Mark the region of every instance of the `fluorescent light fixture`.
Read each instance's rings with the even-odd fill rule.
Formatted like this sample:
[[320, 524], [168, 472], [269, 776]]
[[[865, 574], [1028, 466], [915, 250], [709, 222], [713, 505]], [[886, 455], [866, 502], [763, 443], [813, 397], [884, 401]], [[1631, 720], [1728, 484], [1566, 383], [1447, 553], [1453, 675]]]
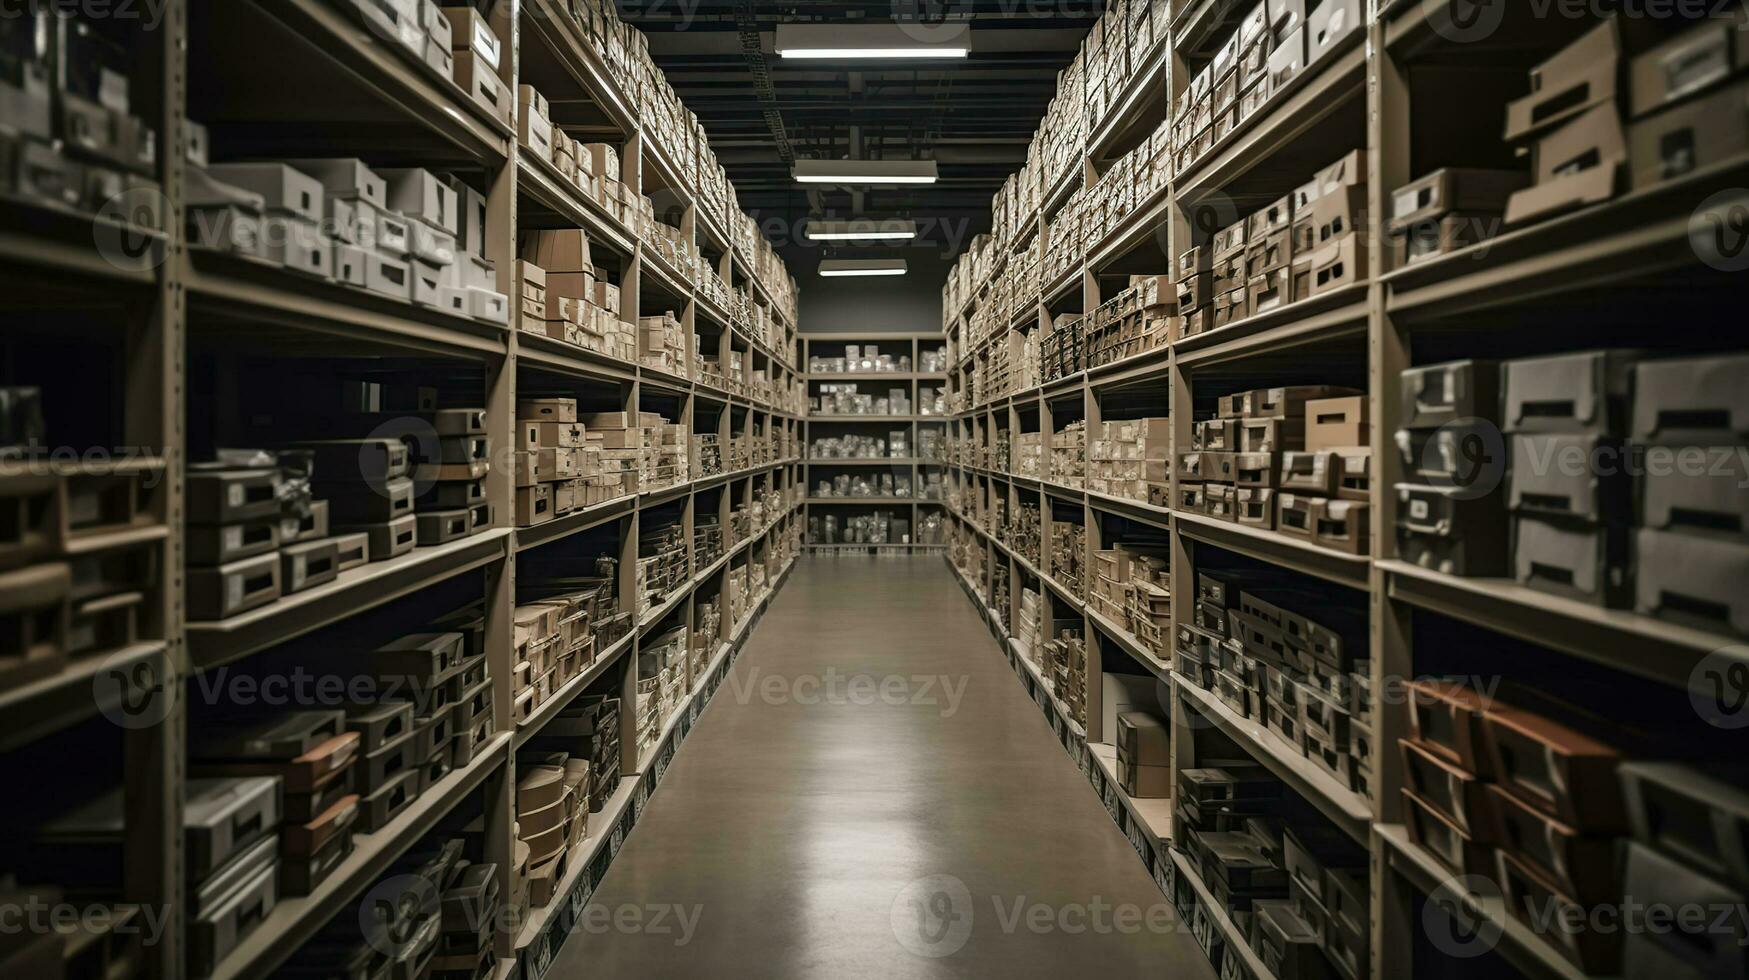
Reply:
[[805, 235], [808, 239], [820, 241], [867, 240], [904, 240], [913, 239], [918, 235], [915, 221], [892, 219], [886, 220], [858, 219], [847, 221], [833, 221], [811, 220], [806, 224]]
[[793, 166], [793, 176], [798, 183], [830, 184], [842, 185], [855, 184], [934, 184], [938, 177], [936, 163], [932, 160], [796, 160]]
[[970, 50], [970, 24], [964, 20], [938, 23], [886, 22], [859, 24], [778, 24], [775, 36], [775, 51], [785, 59], [949, 59], [968, 57]]
[[878, 260], [825, 260], [820, 263], [819, 272], [820, 277], [859, 277], [882, 276], [901, 276], [907, 274], [907, 265], [904, 259], [880, 259]]

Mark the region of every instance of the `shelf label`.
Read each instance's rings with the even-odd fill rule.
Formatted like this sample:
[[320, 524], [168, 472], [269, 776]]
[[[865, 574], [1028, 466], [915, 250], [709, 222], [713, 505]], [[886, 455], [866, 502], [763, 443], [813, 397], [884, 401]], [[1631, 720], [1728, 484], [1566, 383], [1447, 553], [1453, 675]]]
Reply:
[[543, 980], [551, 965], [552, 955], [547, 935], [543, 934], [535, 939], [530, 950], [531, 957], [529, 969], [530, 980]]

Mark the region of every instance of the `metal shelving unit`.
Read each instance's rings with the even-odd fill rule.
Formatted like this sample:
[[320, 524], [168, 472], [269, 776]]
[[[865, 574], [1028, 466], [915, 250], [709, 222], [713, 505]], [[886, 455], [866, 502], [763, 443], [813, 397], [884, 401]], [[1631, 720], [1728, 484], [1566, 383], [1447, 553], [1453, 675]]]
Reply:
[[[810, 527], [820, 508], [855, 508], [860, 512], [883, 509], [909, 518], [914, 538], [926, 508], [943, 508], [942, 500], [917, 498], [926, 468], [945, 471], [946, 461], [921, 458], [916, 455], [921, 426], [939, 425], [944, 442], [950, 420], [948, 416], [921, 413], [880, 415], [836, 414], [809, 410], [800, 445], [803, 461], [801, 484], [806, 491], [804, 527]], [[876, 371], [809, 372], [803, 376], [810, 400], [818, 396], [820, 384], [890, 382], [892, 387], [903, 388], [914, 407], [924, 387], [946, 387], [950, 374], [921, 372], [921, 351], [942, 346], [942, 334], [929, 332], [850, 333], [812, 333], [801, 335], [801, 362], [805, 367], [816, 357], [842, 357], [846, 345], [880, 345], [885, 353], [909, 357], [912, 370]], [[820, 428], [846, 428], [872, 436], [882, 434], [874, 431], [862, 432], [862, 427], [880, 425], [887, 431], [903, 426], [912, 451], [904, 457], [832, 459], [812, 457], [812, 446]], [[817, 471], [843, 468], [861, 470], [884, 467], [911, 480], [912, 496], [835, 497], [815, 495]], [[828, 552], [868, 552], [935, 551], [942, 545], [910, 542], [882, 544], [808, 543], [806, 548]]]
[[[1494, 898], [1450, 894], [1454, 874], [1409, 839], [1400, 806], [1405, 777], [1396, 742], [1410, 733], [1405, 705], [1374, 706], [1375, 771], [1370, 796], [1356, 793], [1254, 720], [1240, 717], [1210, 692], [1187, 683], [1112, 620], [1079, 602], [1001, 539], [989, 502], [1032, 498], [1086, 508], [1088, 568], [1101, 545], [1091, 531], [1102, 514], [1146, 522], [1171, 532], [1174, 623], [1190, 622], [1198, 556], [1214, 550], [1346, 587], [1370, 617], [1371, 689], [1417, 676], [1416, 625], [1459, 623], [1537, 646], [1552, 665], [1570, 661], [1679, 698], [1691, 690], [1701, 658], [1741, 641], [1729, 634], [1560, 598], [1505, 579], [1443, 575], [1398, 559], [1394, 485], [1404, 477], [1392, 438], [1400, 413], [1399, 373], [1409, 365], [1468, 357], [1498, 357], [1493, 344], [1519, 337], [1520, 349], [1541, 352], [1518, 329], [1564, 305], [1600, 312], [1619, 294], [1691, 289], [1708, 273], [1688, 238], [1696, 204], [1745, 183], [1749, 158], [1743, 155], [1405, 267], [1392, 268], [1382, 228], [1373, 231], [1366, 278], [1358, 283], [1168, 343], [1156, 350], [1021, 390], [973, 393], [973, 380], [1010, 333], [1049, 327], [1053, 314], [1091, 311], [1112, 295], [1116, 272], [1165, 274], [1165, 263], [1142, 269], [1137, 251], [1159, 264], [1207, 238], [1207, 205], [1228, 223], [1275, 198], [1273, 169], [1334, 159], [1330, 131], [1364, 131], [1370, 216], [1389, 213], [1389, 194], [1433, 167], [1410, 158], [1414, 120], [1430, 111], [1411, 77], [1411, 65], [1487, 55], [1455, 48], [1429, 23], [1449, 5], [1411, 0], [1365, 3], [1365, 28], [1343, 40], [1170, 182], [1164, 200], [1135, 201], [1129, 215], [1091, 242], [1078, 239], [1072, 268], [1049, 275], [989, 332], [985, 310], [1004, 288], [994, 285], [1035, 237], [1051, 233], [1051, 218], [1077, 188], [1094, 189], [1099, 160], [1125, 148], [1125, 132], [1163, 118], [1130, 119], [1137, 102], [1159, 106], [1181, 91], [1253, 4], [1240, 0], [1192, 0], [1174, 6], [1163, 66], [1146, 58], [1103, 118], [1086, 121], [1081, 165], [1039, 191], [1040, 205], [984, 264], [984, 279], [962, 284], [959, 303], [944, 303], [943, 328], [956, 355], [949, 385], [961, 408], [952, 416], [956, 448], [950, 471], [950, 554], [967, 549], [982, 578], [955, 564], [955, 573], [1012, 662], [1014, 642], [1000, 623], [1015, 623], [1022, 579], [1064, 599], [1056, 609], [1104, 638], [1104, 661], [1120, 655], [1173, 687], [1174, 770], [1194, 764], [1194, 732], [1214, 729], [1242, 747], [1329, 821], [1371, 851], [1372, 978], [1407, 977], [1415, 971], [1417, 910], [1430, 895], [1462, 904], [1472, 919], [1500, 926], [1499, 957], [1526, 977], [1571, 980], [1586, 975]], [[1157, 415], [1170, 415], [1175, 448], [1190, 446], [1192, 415], [1216, 393], [1300, 382], [1331, 364], [1368, 392], [1373, 459], [1370, 548], [1361, 556], [1336, 552], [1279, 534], [1011, 474], [995, 452], [997, 431], [1019, 432], [1023, 412], [1048, 434], [1051, 403], [1079, 406], [1090, 427], [1098, 419], [1111, 384], [1153, 383], [1162, 389]], [[1164, 837], [1147, 862], [1161, 882], [1189, 881], [1201, 905], [1220, 910], [1196, 867]], [[1271, 977], [1229, 917], [1217, 913], [1210, 922], [1255, 978]], [[991, 605], [996, 568], [1006, 566], [1012, 608], [1000, 617]], [[1095, 716], [1102, 661], [1089, 646], [1088, 715]], [[1586, 349], [1586, 340], [1551, 340], [1547, 352]], [[1095, 755], [1098, 732], [1070, 756]], [[1159, 88], [1152, 97], [1136, 95], [1136, 84]], [[1040, 702], [1053, 725], [1061, 709]], [[1037, 676], [1015, 668], [1030, 691]], [[1638, 346], [1592, 339], [1588, 346]], [[1169, 500], [1179, 500], [1175, 471]]]
[[[499, 77], [511, 93], [532, 61], [551, 97], [601, 115], [578, 134], [623, 145], [626, 185], [637, 195], [648, 167], [726, 283], [746, 287], [776, 327], [768, 339], [748, 316], [727, 313], [604, 209], [519, 144], [515, 130], [441, 74], [376, 35], [345, 0], [167, 0], [156, 32], [143, 31], [136, 99], [153, 108], [167, 234], [146, 237], [147, 259], [129, 264], [104, 251], [109, 220], [9, 199], [0, 201], [0, 279], [73, 308], [108, 308], [129, 369], [113, 373], [120, 428], [112, 445], [152, 448], [163, 485], [154, 495], [149, 526], [79, 544], [86, 552], [150, 546], [161, 583], [148, 600], [139, 643], [71, 662], [63, 672], [0, 692], [6, 752], [34, 746], [101, 715], [130, 721], [116, 728], [127, 816], [120, 899], [168, 912], [163, 939], [143, 950], [147, 977], [173, 980], [192, 975], [182, 809], [191, 721], [188, 690], [202, 675], [445, 584], [477, 580], [485, 603], [488, 671], [495, 680], [497, 732], [468, 765], [444, 777], [379, 832], [359, 835], [352, 855], [308, 897], [284, 898], [218, 967], [214, 977], [262, 977], [273, 972], [430, 833], [462, 811], [484, 815], [487, 858], [498, 865], [501, 895], [517, 893], [513, 870], [515, 749], [577, 695], [637, 658], [639, 630], [615, 644], [519, 727], [511, 711], [512, 623], [519, 556], [614, 521], [625, 522], [634, 556], [639, 515], [680, 500], [689, 523], [699, 494], [711, 494], [726, 521], [733, 504], [780, 501], [750, 533], [664, 600], [690, 626], [697, 607], [719, 603], [724, 641], [647, 754], [626, 738], [625, 780], [588, 839], [568, 887], [586, 898], [682, 740], [794, 564], [801, 500], [797, 486], [801, 380], [794, 317], [748, 254], [750, 244], [732, 240], [671, 162], [696, 156], [694, 146], [663, 147], [563, 5], [544, 0], [492, 4], [489, 22], [504, 51]], [[647, 396], [671, 399], [688, 425], [701, 406], [719, 415], [721, 436], [753, 435], [773, 450], [749, 465], [601, 504], [535, 527], [517, 528], [509, 467], [495, 466], [486, 483], [494, 524], [466, 538], [361, 566], [328, 583], [223, 621], [189, 621], [184, 604], [184, 468], [190, 452], [190, 425], [234, 408], [190, 382], [192, 356], [209, 348], [276, 357], [317, 356], [444, 364], [480, 379], [493, 448], [514, 447], [514, 405], [538, 390], [590, 393], [637, 412]], [[506, 328], [428, 310], [190, 246], [183, 207], [189, 120], [207, 124], [221, 153], [272, 156], [292, 138], [304, 156], [346, 156], [461, 173], [487, 193], [487, 257], [497, 264], [499, 292], [514, 296], [518, 233], [529, 228], [581, 227], [624, 276], [621, 315], [633, 320], [672, 300], [690, 338], [694, 330], [713, 335], [746, 384], [689, 379], [552, 340], [515, 316]], [[531, 968], [557, 950], [570, 905], [561, 897], [520, 933], [498, 936], [499, 977], [538, 976]], [[767, 588], [732, 620], [723, 576], [752, 562], [762, 565]], [[256, 84], [282, 68], [321, 75], [323, 85]], [[632, 718], [636, 682], [618, 692]], [[134, 715], [159, 709], [162, 722], [134, 724]], [[625, 566], [620, 594], [630, 596], [633, 568]]]

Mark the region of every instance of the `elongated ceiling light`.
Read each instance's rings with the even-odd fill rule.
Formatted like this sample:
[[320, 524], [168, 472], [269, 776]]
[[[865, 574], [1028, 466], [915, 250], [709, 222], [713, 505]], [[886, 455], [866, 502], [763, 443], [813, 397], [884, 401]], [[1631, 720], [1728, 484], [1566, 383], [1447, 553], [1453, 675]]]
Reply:
[[937, 23], [891, 22], [860, 24], [778, 24], [775, 36], [775, 50], [784, 59], [943, 59], [964, 58], [969, 55], [971, 35], [969, 23], [961, 21]]
[[819, 276], [826, 277], [902, 276], [907, 273], [907, 265], [904, 259], [880, 259], [878, 260], [823, 260], [819, 267]]
[[915, 221], [892, 219], [884, 220], [858, 219], [846, 221], [833, 221], [811, 220], [806, 227], [805, 234], [808, 239], [819, 241], [841, 241], [848, 240], [865, 241], [914, 239], [918, 235]]
[[794, 178], [799, 183], [848, 185], [853, 184], [934, 184], [938, 177], [936, 163], [932, 160], [796, 160], [793, 167]]

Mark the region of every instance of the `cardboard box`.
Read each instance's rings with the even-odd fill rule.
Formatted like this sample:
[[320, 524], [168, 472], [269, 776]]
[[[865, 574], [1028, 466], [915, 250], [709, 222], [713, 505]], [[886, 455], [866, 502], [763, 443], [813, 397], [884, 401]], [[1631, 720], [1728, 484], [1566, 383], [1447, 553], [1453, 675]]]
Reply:
[[1471, 359], [1405, 369], [1402, 373], [1400, 385], [1400, 411], [1402, 426], [1407, 429], [1438, 428], [1466, 418], [1497, 422], [1500, 417], [1500, 364], [1495, 361]]
[[1491, 577], [1504, 575], [1509, 564], [1506, 512], [1498, 494], [1475, 495], [1462, 488], [1405, 483], [1396, 485], [1398, 508], [1396, 532], [1399, 559], [1452, 576]]
[[1513, 194], [1505, 212], [1506, 225], [1513, 226], [1606, 201], [1616, 196], [1620, 168], [1628, 156], [1619, 115], [1613, 103], [1606, 103], [1548, 133], [1537, 141], [1532, 151], [1536, 184]]
[[1742, 383], [1749, 373], [1749, 355], [1731, 354], [1702, 357], [1649, 360], [1633, 366], [1634, 401], [1631, 426], [1633, 439], [1641, 444], [1727, 446], [1749, 442], [1749, 387]]
[[1703, 91], [1728, 78], [1737, 67], [1731, 28], [1726, 24], [1709, 20], [1633, 57], [1629, 71], [1630, 79], [1631, 117], [1638, 119]]
[[1348, 287], [1364, 280], [1368, 274], [1366, 266], [1367, 251], [1360, 232], [1355, 232], [1327, 244], [1312, 255], [1310, 265], [1310, 296], [1316, 296]]
[[1364, 28], [1365, 20], [1359, 0], [1324, 0], [1315, 8], [1308, 11], [1306, 21], [1307, 65], [1313, 65], [1334, 50], [1351, 35]]
[[387, 185], [387, 207], [411, 218], [416, 218], [453, 236], [459, 231], [458, 199], [454, 189], [431, 172], [422, 168], [382, 169], [381, 174]]
[[1630, 170], [1634, 189], [1652, 186], [1749, 153], [1749, 82], [1742, 82], [1632, 123], [1628, 134]]
[[1624, 527], [1598, 527], [1522, 513], [1513, 515], [1514, 575], [1519, 584], [1594, 605], [1612, 608], [1627, 606], [1631, 593], [1628, 559], [1628, 529]]
[[1276, 497], [1277, 512], [1276, 527], [1278, 532], [1310, 542], [1313, 538], [1316, 521], [1317, 505], [1320, 499], [1297, 493], [1277, 492]]
[[1321, 247], [1352, 233], [1362, 232], [1367, 229], [1368, 190], [1364, 184], [1354, 185], [1332, 186], [1314, 202], [1311, 210], [1317, 245]]
[[1607, 434], [1624, 434], [1629, 423], [1631, 385], [1641, 354], [1620, 350], [1600, 350], [1508, 361], [1503, 370], [1504, 389], [1502, 429], [1509, 433], [1555, 432]]
[[1393, 233], [1392, 268], [1400, 268], [1415, 262], [1453, 252], [1490, 239], [1498, 234], [1504, 223], [1502, 214], [1487, 212], [1458, 212], [1412, 224], [1399, 233]]
[[1476, 212], [1486, 214], [1498, 214], [1504, 211], [1511, 194], [1529, 185], [1531, 175], [1522, 171], [1462, 168], [1441, 168], [1398, 189], [1391, 196], [1390, 232], [1399, 235], [1418, 225], [1457, 212]]
[[1728, 536], [1691, 534], [1645, 528], [1635, 533], [1636, 612], [1709, 630], [1722, 630], [1749, 636], [1749, 598], [1741, 587], [1749, 573], [1749, 544]]
[[1614, 17], [1603, 21], [1553, 57], [1532, 69], [1530, 73], [1530, 94], [1508, 104], [1504, 140], [1515, 142], [1581, 116], [1596, 107], [1607, 105], [1613, 107], [1617, 97], [1617, 79], [1621, 49], [1619, 23]]
[[1366, 396], [1350, 396], [1340, 398], [1309, 401], [1305, 407], [1305, 449], [1312, 452], [1368, 445], [1371, 439]]
[[495, 71], [501, 67], [501, 43], [488, 22], [478, 11], [470, 7], [456, 7], [443, 6], [437, 8], [450, 25], [452, 51], [468, 52]]
[[1292, 287], [1291, 270], [1285, 267], [1270, 270], [1251, 279], [1248, 285], [1249, 304], [1253, 315], [1266, 313], [1292, 302]]
[[1304, 27], [1300, 26], [1281, 36], [1282, 40], [1269, 55], [1266, 66], [1266, 84], [1270, 94], [1285, 90], [1303, 71], [1306, 65], [1307, 53], [1306, 37]]
[[293, 216], [319, 225], [325, 215], [323, 187], [316, 179], [292, 167], [279, 163], [222, 163], [209, 166], [206, 171], [207, 175], [217, 180], [261, 196], [265, 211]]
[[1368, 553], [1370, 528], [1369, 521], [1370, 503], [1347, 500], [1322, 500], [1315, 507], [1314, 544], [1351, 555], [1364, 555]]
[[509, 125], [514, 125], [514, 108], [511, 92], [497, 73], [497, 68], [483, 62], [472, 52], [456, 52], [454, 58], [454, 79], [471, 98], [495, 117]]
[[296, 159], [284, 161], [285, 165], [307, 175], [320, 183], [328, 197], [343, 200], [361, 200], [377, 208], [387, 207], [386, 182], [362, 161], [355, 158], [331, 158], [327, 159]]

